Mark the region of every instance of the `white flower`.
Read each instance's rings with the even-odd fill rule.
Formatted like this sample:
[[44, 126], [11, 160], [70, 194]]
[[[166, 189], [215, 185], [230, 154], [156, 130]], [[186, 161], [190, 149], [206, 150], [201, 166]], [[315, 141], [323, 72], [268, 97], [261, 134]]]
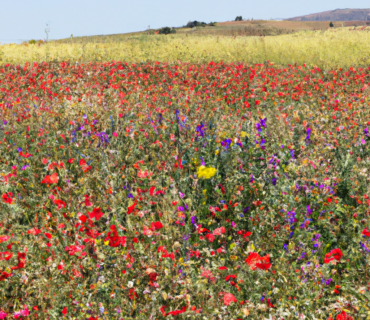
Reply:
[[129, 281], [127, 285], [129, 288], [132, 288], [134, 284], [132, 281]]

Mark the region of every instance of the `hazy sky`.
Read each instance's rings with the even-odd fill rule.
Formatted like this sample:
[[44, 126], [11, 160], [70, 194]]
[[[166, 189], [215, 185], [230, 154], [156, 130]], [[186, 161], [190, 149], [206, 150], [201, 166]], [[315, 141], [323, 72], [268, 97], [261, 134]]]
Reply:
[[0, 0], [0, 43], [18, 42], [25, 40], [46, 38], [45, 30], [47, 22], [50, 28], [49, 39], [57, 39], [70, 37], [71, 33], [75, 36], [110, 34], [122, 33], [145, 30], [149, 26], [155, 28], [166, 26], [174, 27], [181, 26], [192, 20], [208, 22], [214, 21], [218, 22], [234, 20], [236, 16], [240, 15], [244, 18], [264, 19], [277, 18], [285, 18], [341, 8], [370, 8], [370, 0], [252, 0], [136, 0], [130, 1], [124, 0]]

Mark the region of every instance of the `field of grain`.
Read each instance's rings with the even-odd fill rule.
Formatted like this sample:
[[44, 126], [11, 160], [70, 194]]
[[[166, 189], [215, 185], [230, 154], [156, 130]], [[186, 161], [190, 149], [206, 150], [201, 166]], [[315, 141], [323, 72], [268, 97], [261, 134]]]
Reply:
[[211, 36], [195, 37], [184, 34], [166, 35], [143, 35], [133, 36], [121, 42], [77, 44], [72, 42], [62, 44], [51, 42], [41, 45], [4, 45], [0, 47], [0, 55], [2, 63], [23, 64], [28, 61], [35, 62], [58, 60], [65, 60], [82, 62], [93, 61], [104, 61], [108, 60], [137, 62], [150, 61], [174, 62], [178, 60], [194, 63], [211, 61], [218, 62], [222, 61], [227, 62], [262, 63], [268, 60], [278, 65], [301, 64], [315, 65], [324, 69], [362, 65], [370, 63], [370, 28], [355, 29], [352, 27], [335, 29], [323, 31], [304, 31], [292, 34], [278, 36], [256, 37], [245, 37]]

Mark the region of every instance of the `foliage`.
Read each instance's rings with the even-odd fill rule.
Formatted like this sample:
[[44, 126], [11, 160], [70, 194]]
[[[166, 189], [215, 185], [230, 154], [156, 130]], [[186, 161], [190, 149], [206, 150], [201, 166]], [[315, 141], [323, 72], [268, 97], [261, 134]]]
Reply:
[[335, 27], [334, 26], [334, 25], [331, 21], [329, 24], [330, 29], [331, 28]]
[[199, 22], [195, 20], [196, 21], [189, 21], [186, 26], [188, 28], [193, 28], [199, 26], [205, 27], [207, 24], [204, 22]]
[[0, 317], [39, 319], [142, 319], [185, 318], [226, 319], [329, 319], [368, 318], [370, 245], [369, 190], [369, 68], [353, 68], [325, 71], [307, 65], [276, 67], [272, 64], [210, 63], [204, 64], [145, 62], [72, 63], [65, 61], [1, 66], [0, 71], [0, 211]]
[[159, 30], [159, 34], [163, 34], [168, 35], [166, 34], [176, 33], [176, 30], [173, 28], [168, 27], [164, 27]]
[[235, 19], [235, 21], [243, 21], [243, 20], [242, 16], [237, 16]]
[[42, 44], [45, 42], [42, 40], [37, 40], [31, 39], [33, 40], [29, 40], [28, 43], [29, 44]]

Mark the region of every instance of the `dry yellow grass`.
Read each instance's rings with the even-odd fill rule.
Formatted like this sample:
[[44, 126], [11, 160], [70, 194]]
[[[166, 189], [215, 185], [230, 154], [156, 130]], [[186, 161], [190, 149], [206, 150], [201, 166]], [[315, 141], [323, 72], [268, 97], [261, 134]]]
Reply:
[[28, 61], [68, 60], [81, 62], [86, 61], [133, 61], [137, 62], [149, 60], [173, 62], [178, 60], [193, 62], [206, 62], [212, 61], [262, 63], [267, 60], [279, 64], [284, 65], [297, 63], [315, 65], [321, 68], [347, 67], [362, 64], [370, 64], [370, 36], [369, 29], [359, 30], [351, 30], [344, 28], [331, 29], [324, 31], [303, 31], [299, 33], [268, 37], [232, 37], [210, 36], [197, 37], [184, 34], [178, 34], [165, 36], [159, 35], [139, 35], [121, 42], [99, 44], [89, 43], [84, 45], [78, 44], [55, 43], [51, 42], [44, 45], [6, 45], [0, 46], [0, 57], [2, 63], [23, 64]]

